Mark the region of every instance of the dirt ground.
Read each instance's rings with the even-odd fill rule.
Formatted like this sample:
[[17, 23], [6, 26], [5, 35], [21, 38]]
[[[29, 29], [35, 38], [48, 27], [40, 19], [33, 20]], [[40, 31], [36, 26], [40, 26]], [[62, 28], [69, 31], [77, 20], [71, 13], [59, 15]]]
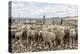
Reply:
[[36, 42], [30, 41], [32, 42], [27, 42], [27, 40], [17, 40], [19, 41], [12, 40], [12, 53], [18, 53], [23, 52], [21, 53], [26, 52], [35, 52], [46, 51], [50, 51], [59, 50], [63, 50], [74, 49], [78, 49], [78, 41], [76, 39], [76, 44], [75, 42], [72, 47], [72, 45], [70, 46], [69, 47], [67, 43], [66, 43], [62, 46], [61, 47], [58, 45], [54, 47], [50, 48], [49, 47], [46, 43], [46, 46], [43, 41], [41, 42]]

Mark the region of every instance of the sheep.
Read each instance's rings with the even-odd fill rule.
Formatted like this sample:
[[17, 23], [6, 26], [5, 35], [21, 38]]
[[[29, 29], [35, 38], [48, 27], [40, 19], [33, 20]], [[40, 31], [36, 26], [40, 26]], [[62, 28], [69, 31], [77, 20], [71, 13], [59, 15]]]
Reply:
[[15, 39], [15, 34], [17, 30], [17, 26], [13, 24], [12, 26], [11, 24], [11, 28], [10, 33], [12, 34], [10, 34], [12, 39]]
[[31, 35], [31, 30], [29, 28], [27, 31], [27, 42], [28, 42], [30, 38], [29, 38]]
[[35, 41], [36, 40], [36, 36], [37, 32], [38, 31], [34, 30], [29, 29], [27, 32], [27, 37], [28, 35], [27, 40], [28, 41], [32, 40]]
[[75, 28], [76, 36], [75, 40], [78, 40], [78, 28]]
[[20, 27], [19, 27], [16, 32], [15, 34], [15, 38], [18, 40], [22, 40], [22, 35], [24, 30]]
[[15, 33], [16, 31], [12, 29], [11, 30], [10, 32], [12, 33], [8, 35], [11, 35], [11, 39], [15, 39]]
[[48, 31], [52, 31], [58, 29], [58, 25], [54, 24], [56, 25], [49, 25], [47, 29]]
[[17, 40], [21, 40], [22, 38], [22, 32], [20, 31], [21, 32], [17, 32], [15, 33], [15, 37]]
[[60, 41], [60, 46], [64, 45], [63, 44], [64, 39], [63, 41], [65, 35], [64, 31], [64, 27], [63, 26], [59, 26], [51, 32], [55, 33], [56, 37], [57, 38], [55, 39]]
[[22, 40], [26, 40], [27, 38], [27, 29], [25, 28], [23, 28], [24, 32], [23, 30], [22, 36]]
[[31, 25], [30, 29], [32, 30], [36, 30], [36, 26], [37, 27], [34, 23], [33, 25]]
[[69, 26], [65, 26], [64, 33], [65, 31], [64, 41], [65, 43], [69, 43], [69, 35], [70, 27]]
[[32, 30], [31, 32], [31, 36], [33, 39], [33, 41], [37, 40], [35, 39], [37, 31], [36, 30]]
[[70, 40], [70, 45], [74, 46], [71, 44], [75, 43], [76, 33], [74, 28], [71, 28], [69, 32]]
[[37, 39], [39, 42], [43, 41], [42, 35], [42, 31], [40, 29], [37, 34], [38, 34], [37, 37]]
[[55, 33], [46, 31], [41, 31], [42, 33], [42, 35], [44, 43], [48, 42], [49, 44], [50, 49], [51, 48], [53, 44], [52, 41], [54, 41], [54, 47], [55, 45], [55, 41], [56, 37]]

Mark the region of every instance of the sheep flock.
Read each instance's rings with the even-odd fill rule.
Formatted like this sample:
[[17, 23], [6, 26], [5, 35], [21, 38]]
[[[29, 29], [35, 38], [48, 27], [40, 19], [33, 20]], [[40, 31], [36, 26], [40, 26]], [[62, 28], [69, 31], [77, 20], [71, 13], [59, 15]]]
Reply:
[[60, 25], [54, 24], [53, 26], [52, 24], [46, 25], [45, 24], [43, 25], [29, 24], [17, 23], [12, 23], [10, 33], [11, 31], [11, 43], [12, 53], [28, 52], [32, 52], [45, 51], [61, 50], [68, 49], [77, 49], [78, 47], [78, 31], [76, 27], [71, 25], [72, 26]]

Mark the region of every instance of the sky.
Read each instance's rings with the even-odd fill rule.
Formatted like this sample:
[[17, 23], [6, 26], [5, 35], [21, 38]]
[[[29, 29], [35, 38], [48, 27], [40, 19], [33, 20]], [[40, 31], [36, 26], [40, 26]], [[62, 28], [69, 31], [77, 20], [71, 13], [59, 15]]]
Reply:
[[12, 4], [12, 17], [16, 17], [20, 18], [18, 17], [23, 18], [42, 18], [44, 15], [46, 18], [55, 17], [60, 17], [73, 16], [78, 16], [78, 12], [76, 11], [78, 11], [78, 7], [75, 5], [59, 4], [53, 3], [46, 3], [32, 2], [18, 1], [13, 1]]

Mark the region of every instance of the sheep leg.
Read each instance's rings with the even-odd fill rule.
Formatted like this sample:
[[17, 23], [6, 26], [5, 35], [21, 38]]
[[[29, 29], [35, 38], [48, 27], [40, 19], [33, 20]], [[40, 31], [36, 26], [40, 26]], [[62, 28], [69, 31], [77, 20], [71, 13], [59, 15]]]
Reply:
[[41, 37], [39, 35], [38, 40], [39, 41], [41, 42]]
[[71, 44], [71, 38], [69, 36], [69, 38], [68, 41], [69, 39], [68, 46], [72, 45]]
[[39, 41], [41, 42], [41, 37], [39, 35], [38, 40]]
[[22, 40], [21, 37], [22, 36], [19, 36], [19, 40]]
[[49, 46], [51, 49], [53, 44], [52, 41], [49, 41]]
[[16, 39], [17, 40], [21, 39], [17, 36]]
[[75, 40], [76, 39], [72, 38], [72, 46], [74, 46]]
[[72, 38], [70, 38], [69, 46], [72, 47]]
[[71, 38], [71, 46], [73, 42], [73, 38]]
[[63, 44], [63, 40], [60, 40], [60, 45], [62, 48]]
[[33, 39], [34, 43], [36, 40], [34, 36]]
[[53, 42], [55, 48], [56, 44], [55, 39]]
[[40, 41], [40, 37], [39, 36], [37, 40]]
[[46, 41], [42, 42], [45, 44], [43, 45], [46, 45]]
[[68, 40], [68, 47], [70, 42], [70, 37]]
[[73, 40], [74, 45], [76, 42], [75, 37]]
[[38, 39], [37, 36], [35, 34], [35, 40], [37, 43]]
[[32, 40], [30, 36], [28, 38], [28, 42], [32, 42], [30, 41]]
[[40, 35], [39, 40], [40, 42], [44, 40], [43, 39]]
[[28, 39], [28, 35], [27, 38], [27, 44], [29, 40]]
[[50, 46], [51, 49], [53, 44], [53, 43], [51, 41]]

